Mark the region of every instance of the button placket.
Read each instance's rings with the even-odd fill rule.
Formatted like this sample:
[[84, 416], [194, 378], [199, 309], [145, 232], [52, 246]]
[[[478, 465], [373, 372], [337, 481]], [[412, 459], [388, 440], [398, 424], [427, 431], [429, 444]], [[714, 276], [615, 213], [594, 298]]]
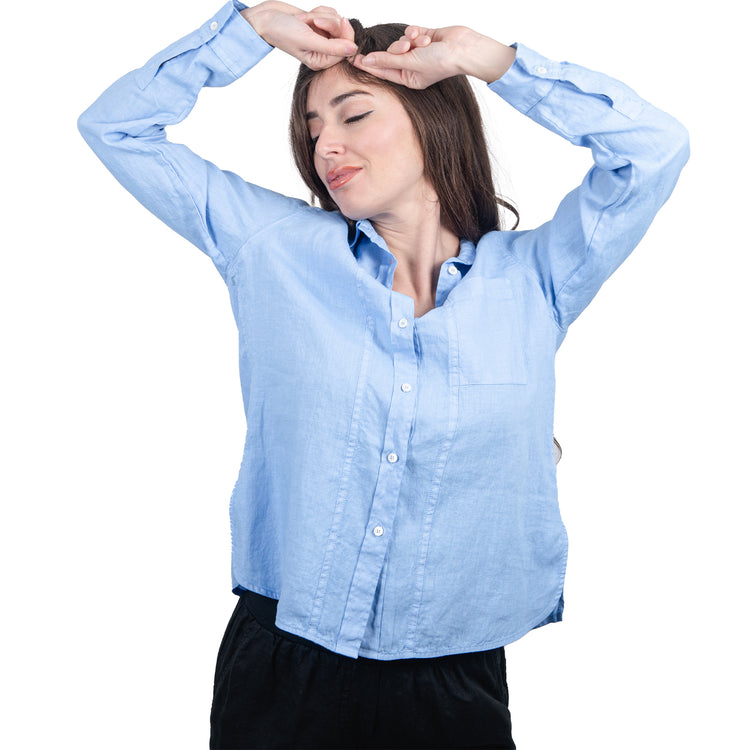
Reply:
[[369, 517], [357, 565], [352, 580], [338, 640], [357, 649], [363, 636], [383, 567], [389, 539], [387, 532], [395, 518], [398, 499], [406, 465], [409, 438], [414, 419], [416, 398], [398, 398], [397, 393], [408, 394], [417, 378], [417, 355], [413, 330], [413, 301], [396, 296], [393, 301], [390, 335], [391, 354], [393, 363], [390, 404], [381, 445], [381, 461], [387, 465], [379, 472], [371, 503]]

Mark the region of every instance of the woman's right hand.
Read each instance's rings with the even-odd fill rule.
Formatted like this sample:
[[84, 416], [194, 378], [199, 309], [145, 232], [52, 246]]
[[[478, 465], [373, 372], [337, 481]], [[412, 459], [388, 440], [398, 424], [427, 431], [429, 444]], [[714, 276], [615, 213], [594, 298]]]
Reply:
[[328, 68], [357, 52], [357, 48], [354, 42], [354, 32], [348, 20], [340, 17], [333, 8], [321, 6], [308, 13], [286, 3], [273, 0], [268, 0], [256, 6], [242, 10], [241, 14], [267, 43], [288, 53], [312, 69], [317, 70]]

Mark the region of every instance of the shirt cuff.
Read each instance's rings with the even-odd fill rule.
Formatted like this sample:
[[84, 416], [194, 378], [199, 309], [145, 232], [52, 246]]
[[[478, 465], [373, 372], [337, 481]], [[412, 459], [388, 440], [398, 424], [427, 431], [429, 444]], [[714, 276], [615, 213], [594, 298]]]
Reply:
[[[209, 30], [213, 35], [209, 41], [210, 47], [222, 61], [238, 78], [245, 73], [274, 48], [260, 37], [252, 26], [239, 12], [247, 7], [242, 3], [234, 0], [223, 7], [216, 17], [208, 22]], [[226, 14], [226, 18], [220, 19], [218, 16]]]
[[550, 59], [519, 43], [513, 43], [512, 47], [516, 48], [516, 57], [513, 64], [500, 79], [488, 84], [492, 90], [525, 115], [544, 98], [558, 82], [566, 82], [582, 93], [606, 98], [614, 109], [632, 120], [637, 116], [643, 107], [643, 100], [624, 84], [610, 77], [567, 62], [558, 62]]
[[265, 42], [254, 29], [238, 12], [248, 6], [236, 0], [230, 0], [213, 16], [193, 32], [175, 42], [151, 58], [138, 72], [136, 80], [139, 87], [143, 89], [149, 84], [164, 63], [188, 51], [197, 49], [204, 45], [208, 45], [235, 78], [239, 78], [271, 51], [273, 47]]

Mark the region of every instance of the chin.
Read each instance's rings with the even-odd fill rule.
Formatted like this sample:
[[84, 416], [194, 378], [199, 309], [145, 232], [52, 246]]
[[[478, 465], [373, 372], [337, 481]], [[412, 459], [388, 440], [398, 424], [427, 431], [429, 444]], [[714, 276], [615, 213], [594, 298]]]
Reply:
[[357, 221], [369, 218], [371, 214], [364, 210], [356, 207], [336, 203], [338, 210], [344, 217], [351, 221]]

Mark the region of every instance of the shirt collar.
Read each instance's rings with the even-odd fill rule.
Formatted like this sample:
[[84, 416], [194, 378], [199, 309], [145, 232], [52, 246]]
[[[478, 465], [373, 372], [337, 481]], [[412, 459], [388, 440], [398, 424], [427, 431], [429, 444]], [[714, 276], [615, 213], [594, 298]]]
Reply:
[[[372, 225], [370, 221], [365, 219], [357, 221], [349, 243], [358, 263], [375, 278], [387, 286], [391, 286], [396, 264], [395, 256], [388, 250], [385, 242]], [[467, 268], [462, 269], [462, 276], [474, 262], [477, 247], [469, 240], [461, 238], [459, 246], [459, 254], [454, 263], [463, 265]]]
[[476, 245], [468, 239], [460, 239], [459, 254], [456, 262], [466, 265], [467, 269], [473, 265], [476, 253]]
[[356, 223], [353, 239], [350, 240], [350, 246], [360, 266], [376, 279], [388, 287], [391, 287], [396, 264], [395, 256], [389, 251], [383, 239], [376, 231], [369, 220], [361, 220]]

